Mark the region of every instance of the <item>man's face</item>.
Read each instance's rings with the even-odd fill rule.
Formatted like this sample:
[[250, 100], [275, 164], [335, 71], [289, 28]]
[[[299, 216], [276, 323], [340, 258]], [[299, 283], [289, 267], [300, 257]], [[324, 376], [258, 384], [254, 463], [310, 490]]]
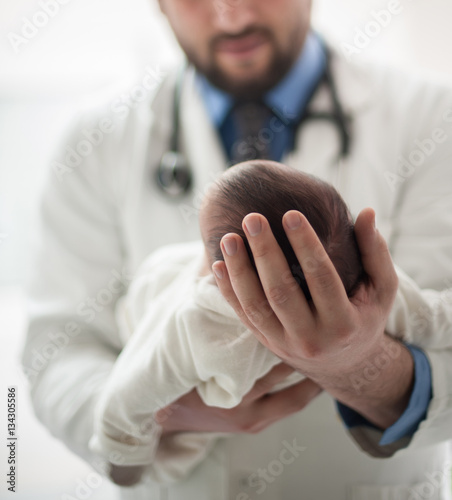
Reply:
[[178, 41], [190, 62], [216, 86], [238, 97], [255, 97], [270, 89], [283, 78], [298, 56], [308, 31], [310, 22], [311, 0], [159, 0], [162, 11], [165, 13]]

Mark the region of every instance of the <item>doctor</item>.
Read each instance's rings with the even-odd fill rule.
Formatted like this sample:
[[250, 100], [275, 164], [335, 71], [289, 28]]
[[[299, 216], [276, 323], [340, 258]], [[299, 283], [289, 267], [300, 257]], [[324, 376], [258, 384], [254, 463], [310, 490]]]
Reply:
[[[238, 408], [226, 411], [203, 406], [194, 392], [161, 411], [162, 440], [175, 438], [179, 432], [232, 432], [232, 436], [220, 441], [187, 480], [171, 485], [160, 485], [144, 474], [137, 486], [121, 489], [122, 498], [223, 499], [450, 499], [450, 441], [452, 437], [452, 349], [408, 347], [383, 334], [397, 283], [384, 241], [373, 228], [372, 206], [378, 214], [378, 224], [396, 264], [423, 288], [447, 288], [452, 278], [452, 195], [450, 91], [377, 68], [360, 69], [346, 62], [310, 31], [310, 0], [218, 0], [161, 0], [160, 4], [194, 70], [169, 75], [152, 98], [128, 114], [79, 166], [63, 177], [51, 174], [42, 202], [42, 238], [30, 294], [30, 325], [23, 358], [37, 415], [53, 434], [99, 469], [99, 462], [89, 449], [98, 396], [109, 379], [122, 345], [115, 322], [114, 307], [134, 271], [151, 251], [164, 244], [198, 239], [197, 199], [216, 174], [244, 156], [264, 154], [333, 182], [358, 218], [357, 234], [370, 280], [354, 302], [345, 298], [333, 269], [303, 218], [284, 219], [293, 247], [310, 275], [315, 307], [310, 309], [286, 278], [286, 267], [262, 217], [253, 214], [245, 219], [247, 233], [261, 275], [262, 287], [253, 275], [241, 241], [231, 234], [223, 239], [225, 262], [214, 265], [221, 292], [262, 342], [285, 362], [260, 382]], [[266, 394], [295, 367], [311, 379], [276, 395]], [[102, 107], [76, 127], [69, 144], [76, 149], [83, 130], [106, 116]], [[184, 160], [161, 165], [167, 150], [177, 148]], [[128, 445], [118, 441], [118, 454], [109, 458], [121, 474], [121, 447]], [[422, 327], [423, 311], [412, 310], [413, 318]], [[157, 438], [149, 446], [150, 452], [160, 453]]]

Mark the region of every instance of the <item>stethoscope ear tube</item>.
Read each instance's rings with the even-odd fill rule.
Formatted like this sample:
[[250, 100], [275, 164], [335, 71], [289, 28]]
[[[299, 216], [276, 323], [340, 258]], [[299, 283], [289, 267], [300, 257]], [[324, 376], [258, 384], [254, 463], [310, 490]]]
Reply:
[[[181, 153], [179, 148], [181, 95], [185, 76], [188, 64], [186, 62], [181, 68], [175, 86], [172, 116], [173, 126], [169, 144], [170, 148], [162, 157], [155, 175], [155, 181], [159, 188], [170, 198], [179, 198], [183, 196], [192, 188], [193, 180], [192, 170], [185, 156]], [[351, 117], [346, 114], [339, 100], [331, 69], [331, 56], [329, 50], [325, 48], [327, 60], [324, 74], [319, 84], [325, 83], [330, 91], [333, 107], [332, 112], [311, 112], [307, 109], [296, 125], [296, 130], [308, 120], [326, 120], [332, 122], [337, 128], [340, 134], [341, 148], [339, 155], [339, 160], [345, 158], [349, 155], [351, 147]]]
[[159, 188], [168, 196], [172, 198], [178, 198], [189, 192], [192, 186], [192, 172], [185, 156], [180, 151], [179, 145], [180, 125], [180, 109], [181, 97], [186, 71], [188, 64], [184, 63], [181, 68], [175, 86], [172, 116], [172, 131], [170, 139], [169, 150], [163, 154], [156, 172], [156, 176], [155, 181]]
[[[339, 132], [341, 144], [341, 149], [338, 156], [338, 160], [344, 159], [349, 155], [351, 148], [351, 126], [352, 118], [344, 110], [340, 102], [331, 69], [331, 55], [329, 50], [325, 47], [326, 58], [326, 62], [324, 74], [319, 84], [324, 83], [328, 88], [332, 99], [333, 109], [331, 112], [311, 111], [307, 109], [302, 116], [297, 124], [297, 129], [303, 125], [307, 120], [325, 120], [333, 123]], [[312, 99], [315, 89], [311, 97]]]
[[325, 78], [330, 89], [331, 95], [333, 102], [334, 110], [331, 118], [336, 124], [341, 136], [341, 150], [340, 157], [343, 159], [349, 155], [351, 147], [351, 117], [347, 114], [345, 112], [340, 102], [331, 69], [331, 56], [330, 51], [326, 49], [327, 64], [325, 70]]

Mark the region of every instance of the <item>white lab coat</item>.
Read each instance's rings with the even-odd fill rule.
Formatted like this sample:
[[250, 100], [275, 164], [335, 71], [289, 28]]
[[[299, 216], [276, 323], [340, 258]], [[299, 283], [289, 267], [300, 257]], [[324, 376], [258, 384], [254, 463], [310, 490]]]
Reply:
[[[86, 459], [95, 460], [88, 451], [96, 402], [121, 348], [113, 312], [115, 303], [138, 266], [151, 251], [164, 244], [198, 239], [197, 211], [202, 193], [214, 176], [225, 168], [225, 157], [190, 77], [186, 80], [182, 98], [182, 148], [194, 170], [194, 190], [181, 201], [169, 201], [157, 188], [151, 177], [162, 154], [167, 150], [170, 132], [173, 77], [166, 79], [155, 96], [124, 115], [114, 115], [114, 130], [105, 134], [81, 164], [68, 171], [51, 172], [42, 207], [42, 239], [30, 296], [30, 327], [22, 361], [32, 383], [32, 395], [36, 413], [53, 434]], [[285, 162], [334, 183], [355, 214], [366, 205], [374, 207], [378, 215], [378, 226], [389, 243], [395, 262], [422, 287], [440, 289], [450, 287], [452, 276], [452, 170], [449, 165], [452, 157], [451, 116], [452, 93], [448, 88], [423, 83], [382, 69], [360, 69], [335, 56], [332, 67], [342, 104], [354, 116], [352, 152], [340, 166], [336, 161], [340, 145], [335, 128], [322, 121], [310, 122], [298, 132], [296, 151]], [[378, 447], [379, 433], [362, 427], [346, 432], [330, 397], [324, 393], [301, 412], [256, 435], [238, 435], [220, 441], [205, 460], [186, 481], [165, 488], [149, 481], [121, 492], [121, 499], [216, 500], [290, 500], [294, 499], [317, 500], [451, 498], [447, 468], [451, 461], [452, 417], [452, 349], [427, 348], [433, 375], [433, 395], [427, 417], [413, 437], [389, 447]], [[111, 108], [94, 110], [87, 121], [75, 128], [69, 143], [75, 149], [83, 138], [82, 130], [98, 126], [99, 121], [112, 115]], [[328, 94], [321, 88], [311, 104], [316, 110], [328, 106]], [[411, 156], [419, 167], [401, 167], [396, 159]], [[421, 324], [423, 311], [413, 311], [413, 320]], [[433, 135], [437, 142], [424, 142]]]
[[[204, 245], [201, 241], [160, 247], [148, 257], [138, 271], [126, 294], [117, 302], [116, 315], [120, 338], [126, 347], [118, 358], [99, 399], [94, 420], [94, 433], [89, 444], [90, 450], [107, 460], [118, 450], [121, 454], [118, 466], [144, 465], [152, 480], [168, 485], [186, 477], [204, 460], [215, 442], [226, 434], [210, 433], [180, 433], [159, 439], [160, 427], [151, 420], [151, 425], [143, 427], [143, 415], [151, 416], [164, 405], [175, 401], [195, 387], [205, 404], [222, 408], [237, 406], [258, 380], [282, 361], [261, 344], [257, 339], [241, 322], [218, 288], [212, 274], [200, 277], [200, 270], [204, 262]], [[403, 340], [426, 348], [441, 345], [451, 348], [452, 301], [443, 301], [441, 294], [430, 289], [426, 295], [405, 275], [400, 275], [398, 295], [386, 325], [386, 332]], [[422, 308], [430, 312], [428, 323], [419, 329], [419, 323], [413, 322], [410, 311]], [[295, 372], [271, 390], [280, 390], [304, 379], [302, 374]], [[448, 329], [443, 329], [430, 318], [441, 316], [448, 321]], [[355, 387], [362, 387], [363, 381], [355, 378]], [[382, 362], [388, 363], [388, 356]]]

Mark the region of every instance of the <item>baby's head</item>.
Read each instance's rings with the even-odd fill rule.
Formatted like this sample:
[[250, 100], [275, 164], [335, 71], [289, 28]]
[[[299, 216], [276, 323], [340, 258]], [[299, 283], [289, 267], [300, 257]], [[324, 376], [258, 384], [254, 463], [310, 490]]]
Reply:
[[355, 238], [352, 218], [344, 201], [332, 186], [315, 177], [278, 163], [261, 160], [254, 160], [233, 166], [222, 175], [208, 192], [201, 208], [200, 217], [201, 232], [210, 266], [216, 260], [223, 260], [220, 244], [221, 239], [225, 234], [233, 232], [240, 235], [243, 239], [253, 265], [254, 261], [242, 227], [242, 220], [248, 214], [253, 212], [262, 214], [268, 221], [273, 233], [287, 260], [292, 273], [309, 300], [310, 294], [303, 273], [282, 226], [283, 215], [290, 210], [297, 210], [305, 215], [321, 241], [341, 278], [348, 295], [351, 296], [363, 279], [363, 271], [360, 255]]

